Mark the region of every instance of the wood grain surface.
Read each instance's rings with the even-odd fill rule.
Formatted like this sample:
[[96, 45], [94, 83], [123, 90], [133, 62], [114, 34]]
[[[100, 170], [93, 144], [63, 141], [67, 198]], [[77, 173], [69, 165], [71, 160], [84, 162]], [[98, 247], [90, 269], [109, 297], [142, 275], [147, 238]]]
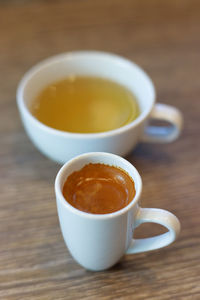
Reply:
[[[115, 0], [69, 0], [47, 1], [0, 0], [0, 7], [0, 299], [18, 300], [27, 299], [31, 300], [74, 299], [163, 299], [200, 299], [200, 130], [200, 39], [199, 35], [200, 25], [200, 1], [188, 0], [149, 1]], [[163, 249], [141, 254], [125, 256], [121, 263], [107, 271], [95, 273], [84, 270], [70, 256], [62, 238], [58, 222], [54, 192], [54, 179], [60, 166], [44, 157], [32, 144], [25, 133], [20, 120], [16, 105], [15, 95], [17, 85], [24, 72], [37, 62], [54, 54], [79, 49], [95, 49], [113, 52], [125, 56], [142, 66], [152, 78], [156, 87], [158, 101], [176, 106], [183, 112], [185, 121], [182, 136], [175, 142], [167, 145], [149, 144], [141, 144], [126, 158], [137, 167], [143, 178], [144, 187], [142, 201], [143, 207], [156, 207], [170, 210], [179, 217], [182, 225], [181, 234], [175, 243]], [[147, 236], [163, 231], [157, 226], [143, 226], [136, 232], [137, 236]]]

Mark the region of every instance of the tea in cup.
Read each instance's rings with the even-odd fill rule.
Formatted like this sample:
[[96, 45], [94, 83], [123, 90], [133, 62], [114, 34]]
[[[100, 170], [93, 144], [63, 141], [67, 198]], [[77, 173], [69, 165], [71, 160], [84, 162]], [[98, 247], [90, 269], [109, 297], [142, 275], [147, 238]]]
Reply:
[[[110, 268], [120, 260], [124, 254], [132, 254], [156, 249], [164, 247], [173, 242], [178, 236], [180, 229], [180, 224], [176, 216], [165, 210], [153, 208], [140, 208], [139, 203], [142, 190], [142, 183], [140, 175], [133, 165], [123, 158], [113, 154], [93, 152], [80, 155], [67, 162], [60, 170], [57, 175], [55, 182], [55, 189], [58, 214], [62, 233], [66, 244], [73, 258], [81, 265], [87, 269], [97, 271]], [[143, 239], [134, 239], [134, 231], [136, 227], [145, 222], [151, 222], [163, 225], [169, 231], [160, 235]]]
[[[63, 163], [80, 154], [87, 152], [96, 152], [101, 151], [114, 153], [123, 156], [127, 155], [140, 141], [150, 142], [167, 143], [176, 139], [180, 133], [182, 126], [182, 116], [179, 110], [167, 105], [155, 103], [155, 91], [152, 81], [142, 69], [131, 61], [116, 55], [97, 51], [78, 51], [55, 56], [38, 64], [25, 74], [18, 86], [17, 95], [18, 106], [24, 126], [30, 138], [40, 151], [50, 158], [58, 162]], [[151, 126], [147, 123], [152, 119], [167, 121], [172, 126]], [[63, 90], [66, 94], [66, 87], [68, 101], [63, 101]]]
[[96, 133], [114, 130], [131, 122], [139, 116], [139, 106], [136, 97], [125, 87], [113, 81], [98, 77], [76, 76], [74, 75], [52, 83], [43, 89], [41, 92], [31, 104], [30, 111], [40, 122], [52, 128], [66, 132], [77, 133]]

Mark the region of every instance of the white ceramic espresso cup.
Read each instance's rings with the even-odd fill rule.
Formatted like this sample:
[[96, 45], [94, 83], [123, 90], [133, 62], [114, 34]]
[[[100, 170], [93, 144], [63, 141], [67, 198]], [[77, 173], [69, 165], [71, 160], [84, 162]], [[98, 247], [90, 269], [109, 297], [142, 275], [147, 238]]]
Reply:
[[[92, 51], [79, 51], [58, 55], [41, 62], [28, 71], [24, 76], [19, 84], [17, 92], [17, 100], [18, 106], [24, 126], [30, 138], [40, 151], [50, 158], [62, 164], [75, 156], [87, 152], [93, 152], [100, 151], [109, 152], [124, 156], [130, 152], [138, 142], [143, 141], [150, 142], [167, 143], [176, 139], [181, 131], [182, 125], [182, 117], [180, 112], [176, 108], [162, 104], [155, 104], [155, 90], [151, 80], [141, 68], [132, 62], [126, 59], [116, 55], [102, 52]], [[85, 134], [60, 131], [47, 126], [39, 121], [31, 114], [29, 109], [31, 103], [41, 90], [51, 83], [70, 76], [70, 75], [91, 76], [96, 76], [110, 79], [123, 85], [135, 94], [139, 103], [141, 113], [138, 118], [126, 125], [120, 128], [106, 132]], [[172, 126], [149, 126], [147, 122], [151, 119], [163, 120], [169, 122]]]
[[[124, 254], [132, 254], [161, 248], [168, 245], [174, 241], [179, 233], [180, 229], [180, 224], [176, 216], [165, 210], [153, 208], [142, 208], [138, 205], [142, 189], [142, 183], [140, 175], [133, 165], [123, 158], [113, 154], [100, 152], [93, 152], [80, 155], [72, 159], [63, 166], [58, 173], [55, 182], [55, 190], [57, 202], [57, 209], [62, 233], [66, 244], [73, 258], [81, 265], [87, 269], [97, 271], [109, 268], [118, 262]], [[127, 172], [133, 180], [135, 184], [136, 194], [133, 200], [124, 208], [116, 212], [105, 214], [92, 214], [81, 211], [70, 205], [65, 199], [62, 193], [63, 186], [68, 176], [73, 172], [79, 170], [88, 163], [101, 163], [119, 167]], [[157, 236], [141, 239], [133, 239], [134, 229], [141, 224], [147, 222], [151, 222], [160, 224], [166, 227], [168, 231], [165, 233]]]

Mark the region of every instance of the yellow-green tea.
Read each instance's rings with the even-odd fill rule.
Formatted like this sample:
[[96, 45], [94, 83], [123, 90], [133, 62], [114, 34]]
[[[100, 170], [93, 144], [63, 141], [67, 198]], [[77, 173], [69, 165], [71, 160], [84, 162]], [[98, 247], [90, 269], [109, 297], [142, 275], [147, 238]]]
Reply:
[[42, 90], [38, 96], [34, 99], [30, 108], [32, 114], [40, 121], [50, 127], [63, 131], [78, 133], [95, 133], [109, 131], [123, 126], [131, 122], [138, 117], [140, 111], [136, 98], [133, 93], [123, 86], [110, 80], [96, 77], [87, 77], [71, 76], [56, 82], [54, 82]]

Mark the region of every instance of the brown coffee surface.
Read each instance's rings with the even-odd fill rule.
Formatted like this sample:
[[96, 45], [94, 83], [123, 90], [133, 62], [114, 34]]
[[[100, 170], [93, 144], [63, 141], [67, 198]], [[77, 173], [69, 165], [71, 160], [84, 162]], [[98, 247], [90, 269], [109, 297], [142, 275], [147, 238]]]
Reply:
[[134, 182], [130, 176], [124, 171], [118, 167], [101, 164], [100, 163], [94, 164], [91, 163], [84, 166], [81, 170], [73, 172], [67, 179], [64, 185], [63, 189], [63, 193], [64, 197], [68, 203], [79, 210], [89, 213], [96, 214], [106, 214], [118, 211], [126, 206], [131, 202], [135, 195], [135, 186]]

